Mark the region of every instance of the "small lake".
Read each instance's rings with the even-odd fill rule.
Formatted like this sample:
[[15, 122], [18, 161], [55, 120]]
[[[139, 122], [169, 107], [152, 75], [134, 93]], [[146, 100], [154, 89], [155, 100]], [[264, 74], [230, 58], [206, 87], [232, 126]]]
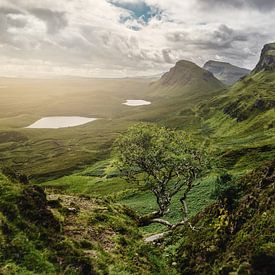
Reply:
[[36, 129], [47, 128], [54, 129], [72, 127], [81, 125], [97, 120], [97, 118], [93, 118], [74, 116], [55, 116], [51, 117], [45, 117], [38, 120], [32, 124], [25, 128], [34, 128], [32, 129], [38, 128]]
[[125, 100], [127, 101], [121, 104], [123, 104], [129, 106], [137, 106], [150, 105], [151, 103], [151, 102], [143, 100]]

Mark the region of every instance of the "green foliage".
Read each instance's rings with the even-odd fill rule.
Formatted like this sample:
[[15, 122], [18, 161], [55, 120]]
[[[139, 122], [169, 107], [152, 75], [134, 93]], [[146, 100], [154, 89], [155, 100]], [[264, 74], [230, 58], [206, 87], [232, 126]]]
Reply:
[[114, 146], [118, 161], [117, 165], [121, 172], [130, 179], [134, 179], [140, 182], [144, 182], [149, 189], [154, 188], [158, 183], [158, 179], [171, 176], [168, 180], [182, 176], [183, 181], [187, 181], [195, 177], [199, 177], [204, 172], [204, 168], [208, 165], [206, 154], [206, 150], [202, 150], [205, 144], [199, 146], [193, 138], [182, 131], [171, 130], [164, 127], [159, 127], [152, 124], [145, 124], [141, 123], [133, 126], [124, 134], [117, 139]]
[[[42, 187], [30, 185], [23, 185], [19, 183], [13, 183], [0, 173], [0, 274], [58, 274], [63, 273], [72, 274], [119, 274], [166, 274], [170, 272], [165, 261], [157, 250], [148, 245], [144, 244], [135, 221], [136, 214], [128, 208], [105, 201], [99, 200], [93, 200], [86, 196], [76, 197], [65, 195], [49, 195], [51, 202], [47, 199]], [[77, 212], [69, 211], [73, 207], [77, 207]]]
[[180, 200], [183, 201], [192, 188], [195, 180], [203, 175], [209, 164], [206, 151], [200, 146], [189, 136], [185, 132], [172, 130], [151, 124], [145, 124], [141, 123], [134, 126], [116, 140], [114, 147], [117, 158], [117, 167], [129, 182], [133, 182], [138, 184], [146, 190], [150, 190], [155, 195], [159, 209], [158, 210], [159, 215], [162, 216], [166, 213], [169, 206], [170, 206], [172, 197], [184, 188], [185, 190]]
[[[199, 231], [194, 231], [185, 228], [180, 230], [172, 236], [172, 240], [173, 246], [177, 246], [176, 254], [180, 272], [182, 274], [228, 274], [232, 272], [243, 274], [271, 274], [275, 263], [274, 252], [274, 246], [275, 240], [273, 232], [275, 223], [274, 202], [274, 162], [264, 165], [263, 167], [234, 180], [235, 184], [239, 186], [242, 192], [236, 202], [234, 208], [228, 207], [226, 200], [219, 201], [207, 208], [192, 220]], [[225, 180], [228, 184], [230, 181]]]
[[230, 209], [234, 208], [234, 206], [237, 201], [241, 195], [241, 186], [237, 184], [236, 183], [230, 174], [226, 173], [219, 175], [216, 182], [214, 191], [212, 193], [212, 198], [220, 201], [227, 205], [227, 209], [229, 207]]

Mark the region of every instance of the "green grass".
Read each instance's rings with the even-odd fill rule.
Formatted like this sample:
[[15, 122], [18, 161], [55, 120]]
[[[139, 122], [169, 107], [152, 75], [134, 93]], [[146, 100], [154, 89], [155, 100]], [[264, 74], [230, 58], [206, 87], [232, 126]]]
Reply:
[[[117, 177], [117, 173], [107, 160], [113, 140], [132, 124], [138, 121], [151, 121], [174, 128], [184, 129], [202, 139], [207, 138], [216, 149], [219, 160], [232, 174], [241, 174], [251, 170], [274, 156], [274, 109], [269, 105], [274, 103], [273, 92], [275, 73], [267, 72], [249, 76], [240, 81], [227, 90], [211, 91], [203, 97], [199, 94], [176, 97], [150, 98], [147, 94], [148, 83], [141, 80], [104, 80], [34, 81], [20, 80], [6, 83], [10, 88], [10, 94], [0, 94], [0, 111], [0, 160], [6, 166], [10, 166], [29, 175], [36, 182], [42, 182], [45, 187], [57, 189], [68, 194], [87, 194], [95, 197], [110, 198], [127, 205], [142, 213], [148, 213], [156, 209], [155, 199], [150, 193], [138, 192], [136, 187]], [[49, 130], [21, 129], [41, 116], [50, 115], [63, 115], [68, 113], [74, 115], [97, 116], [103, 119], [86, 125], [65, 129]], [[214, 180], [211, 176], [194, 189], [190, 195], [190, 215], [194, 215], [211, 202], [210, 195]], [[151, 100], [153, 105], [143, 107], [131, 108], [120, 104], [126, 99], [135, 98], [138, 93], [140, 98]], [[174, 198], [168, 218], [172, 222], [180, 219], [178, 198]], [[148, 232], [159, 231], [159, 227], [151, 226], [144, 231]], [[237, 122], [238, 117], [245, 118]], [[13, 100], [18, 97], [18, 102]]]
[[[8, 88], [1, 89], [0, 100], [0, 165], [10, 166], [19, 171], [26, 174], [36, 181], [43, 181], [65, 175], [84, 168], [88, 165], [93, 164], [108, 157], [110, 146], [119, 133], [123, 132], [131, 125], [139, 121], [147, 121], [163, 123], [172, 127], [177, 127], [187, 126], [188, 117], [184, 114], [190, 112], [191, 108], [201, 100], [199, 95], [182, 98], [162, 98], [148, 96], [148, 87], [149, 82], [141, 79], [130, 80], [126, 79], [117, 80], [111, 79], [107, 80], [89, 79], [47, 80], [0, 79], [0, 83]], [[24, 129], [39, 118], [46, 116], [70, 115], [94, 117], [102, 118], [100, 120], [81, 126], [63, 129]], [[127, 99], [135, 99], [135, 98], [148, 100], [152, 102], [151, 106], [131, 107], [120, 104]], [[210, 92], [207, 96], [214, 94]], [[188, 126], [193, 125], [189, 122]]]
[[[116, 176], [109, 178], [109, 176], [113, 174], [113, 169], [110, 169], [110, 163], [106, 161], [102, 161], [92, 166], [87, 168], [81, 172], [68, 176], [62, 177], [58, 179], [45, 182], [42, 185], [50, 189], [54, 189], [58, 192], [62, 192], [67, 194], [84, 195], [89, 195], [93, 197], [104, 198], [110, 198], [116, 202], [127, 206], [138, 212], [140, 214], [147, 214], [156, 210], [157, 206], [154, 195], [149, 191], [139, 191], [138, 187]], [[213, 202], [211, 198], [211, 194], [215, 186], [216, 175], [213, 175], [201, 180], [198, 185], [193, 188], [188, 197], [187, 201], [189, 209], [189, 213], [190, 217], [195, 215], [206, 206]], [[165, 217], [171, 222], [176, 222], [181, 220], [180, 202], [179, 204], [180, 193], [173, 198], [169, 213]], [[162, 231], [164, 227], [157, 225], [151, 225], [143, 229], [144, 234]]]
[[[189, 213], [189, 217], [192, 217], [205, 208], [205, 207], [213, 202], [213, 199], [211, 198], [211, 194], [215, 187], [216, 176], [214, 175], [208, 177], [201, 180], [198, 185], [193, 188], [189, 194], [187, 200], [188, 209]], [[149, 192], [139, 192], [131, 194], [119, 200], [119, 202], [128, 206], [142, 214], [147, 214], [156, 210], [157, 210], [157, 206], [155, 198], [153, 194]], [[163, 217], [173, 223], [181, 221], [181, 205], [179, 201], [181, 194], [180, 191], [172, 200], [170, 211]], [[165, 227], [157, 224], [153, 224], [149, 226], [142, 229], [145, 234], [149, 234], [165, 230]]]

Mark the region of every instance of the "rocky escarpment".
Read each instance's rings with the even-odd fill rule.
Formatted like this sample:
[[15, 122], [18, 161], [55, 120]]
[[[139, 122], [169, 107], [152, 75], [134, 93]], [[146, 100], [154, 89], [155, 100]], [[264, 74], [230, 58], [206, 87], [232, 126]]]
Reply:
[[252, 71], [255, 73], [262, 71], [275, 71], [275, 43], [269, 43], [271, 44], [266, 44], [262, 50], [262, 51], [259, 63], [257, 64], [255, 69]]

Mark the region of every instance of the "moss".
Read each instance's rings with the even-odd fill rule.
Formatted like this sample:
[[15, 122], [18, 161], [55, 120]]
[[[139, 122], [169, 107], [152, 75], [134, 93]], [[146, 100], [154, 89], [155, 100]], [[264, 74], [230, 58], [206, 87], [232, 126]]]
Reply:
[[[12, 182], [0, 173], [0, 244], [1, 248], [0, 253], [0, 273], [9, 274], [41, 274], [43, 273], [50, 274], [63, 271], [68, 267], [65, 265], [71, 265], [74, 270], [91, 270], [85, 274], [89, 274], [93, 269], [89, 261], [84, 262], [85, 257], [82, 252], [75, 252], [68, 243], [63, 244], [62, 249], [57, 246], [64, 238], [61, 231], [61, 225], [49, 209], [48, 201], [42, 188], [37, 186], [31, 185], [24, 186], [19, 183]], [[79, 258], [83, 258], [80, 262]]]
[[[228, 207], [227, 200], [221, 200], [205, 210], [194, 218], [193, 222], [199, 230], [198, 232], [187, 229], [181, 230], [173, 236], [173, 242], [178, 242], [179, 244], [177, 251], [177, 260], [180, 264], [179, 269], [182, 274], [209, 274], [213, 272], [219, 274], [228, 274], [231, 272], [236, 272], [236, 274], [272, 274], [275, 262], [274, 251], [275, 237], [272, 233], [275, 224], [274, 185], [275, 174], [274, 169], [274, 161], [234, 181], [242, 191], [241, 195], [236, 193], [236, 196], [240, 196], [236, 203], [235, 207]], [[179, 238], [183, 235], [183, 239]]]

